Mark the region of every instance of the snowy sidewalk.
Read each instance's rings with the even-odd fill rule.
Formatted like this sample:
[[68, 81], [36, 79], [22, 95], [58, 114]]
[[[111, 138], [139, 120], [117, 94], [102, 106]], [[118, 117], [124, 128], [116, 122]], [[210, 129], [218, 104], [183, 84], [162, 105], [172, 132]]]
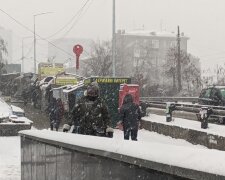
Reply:
[[21, 174], [20, 155], [21, 155], [20, 150], [20, 137], [18, 136], [14, 137], [0, 137], [0, 180], [20, 180], [21, 178]]

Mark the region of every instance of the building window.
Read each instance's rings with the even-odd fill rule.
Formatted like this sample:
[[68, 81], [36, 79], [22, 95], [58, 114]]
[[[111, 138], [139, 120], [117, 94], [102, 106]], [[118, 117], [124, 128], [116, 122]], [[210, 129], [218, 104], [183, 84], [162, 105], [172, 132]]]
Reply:
[[170, 48], [172, 48], [176, 47], [177, 43], [177, 41], [171, 41], [170, 44]]
[[158, 49], [159, 47], [159, 40], [152, 40], [152, 48], [154, 49]]

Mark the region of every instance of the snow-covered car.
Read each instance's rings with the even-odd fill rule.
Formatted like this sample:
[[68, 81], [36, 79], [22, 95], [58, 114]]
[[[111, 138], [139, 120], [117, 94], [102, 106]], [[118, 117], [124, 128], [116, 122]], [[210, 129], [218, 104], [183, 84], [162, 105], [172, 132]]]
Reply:
[[225, 86], [209, 86], [211, 87], [203, 88], [201, 92], [198, 100], [199, 104], [207, 105], [220, 106], [224, 106], [225, 104]]
[[19, 107], [12, 105], [11, 106], [12, 110], [12, 114], [17, 116], [20, 117], [25, 117], [25, 113], [24, 110]]

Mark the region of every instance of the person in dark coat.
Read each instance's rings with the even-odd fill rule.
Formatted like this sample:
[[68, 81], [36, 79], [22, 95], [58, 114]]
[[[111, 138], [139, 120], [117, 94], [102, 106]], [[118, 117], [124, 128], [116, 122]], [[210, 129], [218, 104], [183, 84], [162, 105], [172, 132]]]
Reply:
[[63, 104], [61, 99], [60, 98], [58, 99], [57, 100], [55, 114], [55, 118], [56, 116], [55, 121], [54, 128], [55, 126], [56, 130], [57, 132], [59, 128], [59, 126], [63, 118], [64, 113], [64, 109]]
[[129, 140], [130, 135], [131, 137], [131, 139], [135, 141], [137, 141], [138, 128], [141, 117], [141, 114], [139, 106], [133, 102], [133, 98], [131, 94], [128, 94], [124, 97], [123, 104], [120, 109], [120, 115], [122, 122], [124, 134], [124, 138], [125, 140]]
[[50, 125], [50, 129], [53, 130], [55, 121], [56, 121], [56, 112], [55, 114], [56, 106], [56, 100], [54, 97], [48, 107], [49, 115]]
[[112, 137], [113, 135], [113, 129], [109, 127], [111, 127], [111, 122], [108, 111], [108, 108], [105, 103], [99, 96], [99, 88], [97, 84], [98, 83], [93, 83], [88, 86], [86, 91], [86, 95], [80, 98], [76, 104], [75, 104], [71, 113], [71, 122], [68, 122], [70, 123], [64, 125], [64, 129], [63, 130], [64, 132], [68, 131], [68, 130], [72, 124], [75, 126], [75, 133], [84, 134], [84, 135], [103, 136]]

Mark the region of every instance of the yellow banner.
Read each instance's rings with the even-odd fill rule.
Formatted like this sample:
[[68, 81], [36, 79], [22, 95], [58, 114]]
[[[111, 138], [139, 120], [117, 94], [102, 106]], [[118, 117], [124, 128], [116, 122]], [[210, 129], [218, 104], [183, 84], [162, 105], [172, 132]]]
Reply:
[[58, 85], [76, 85], [77, 83], [77, 79], [73, 77], [57, 77], [55, 81], [55, 84]]
[[118, 83], [119, 84], [128, 83], [128, 79], [126, 78], [96, 78], [97, 83]]
[[87, 79], [83, 82], [86, 84], [88, 84], [92, 82], [92, 81], [96, 81], [98, 83], [109, 83], [118, 84], [122, 84], [126, 83], [126, 84], [130, 83], [130, 79], [128, 78], [102, 78], [96, 77], [98, 78], [94, 78], [91, 80], [92, 79]]

